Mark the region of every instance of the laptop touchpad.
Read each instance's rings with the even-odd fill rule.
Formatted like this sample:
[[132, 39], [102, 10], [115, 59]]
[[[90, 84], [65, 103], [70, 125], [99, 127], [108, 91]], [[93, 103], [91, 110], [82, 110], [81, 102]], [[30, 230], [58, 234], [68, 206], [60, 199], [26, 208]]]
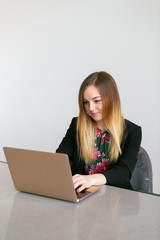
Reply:
[[80, 199], [92, 193], [89, 191], [82, 190], [84, 191], [77, 193], [76, 191], [77, 198]]

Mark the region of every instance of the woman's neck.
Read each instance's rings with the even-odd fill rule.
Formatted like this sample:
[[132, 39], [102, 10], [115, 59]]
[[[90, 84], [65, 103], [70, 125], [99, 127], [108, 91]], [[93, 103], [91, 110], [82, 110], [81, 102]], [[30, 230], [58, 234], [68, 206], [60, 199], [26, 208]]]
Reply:
[[97, 128], [98, 128], [103, 131], [107, 130], [105, 129], [103, 124], [102, 121], [97, 121]]

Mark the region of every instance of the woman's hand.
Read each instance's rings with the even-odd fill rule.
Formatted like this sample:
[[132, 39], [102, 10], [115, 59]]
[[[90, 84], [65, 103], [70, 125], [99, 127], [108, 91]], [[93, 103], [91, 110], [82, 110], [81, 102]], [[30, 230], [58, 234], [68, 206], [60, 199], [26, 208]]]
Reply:
[[75, 188], [77, 192], [81, 192], [82, 191], [86, 188], [91, 187], [93, 185], [99, 185], [106, 184], [106, 179], [103, 174], [98, 174], [88, 175], [84, 175], [76, 174], [72, 177], [73, 181], [74, 187]]

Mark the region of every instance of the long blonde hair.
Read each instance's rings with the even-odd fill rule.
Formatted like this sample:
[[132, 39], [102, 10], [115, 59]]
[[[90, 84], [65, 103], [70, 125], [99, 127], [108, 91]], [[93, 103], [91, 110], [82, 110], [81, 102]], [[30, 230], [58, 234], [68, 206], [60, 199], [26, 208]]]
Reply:
[[117, 86], [115, 81], [111, 75], [105, 72], [95, 72], [88, 76], [82, 83], [79, 92], [79, 114], [77, 124], [77, 140], [78, 148], [80, 153], [80, 157], [87, 163], [91, 163], [93, 156], [93, 152], [95, 143], [96, 127], [96, 122], [86, 113], [83, 102], [84, 92], [86, 88], [93, 85], [97, 88], [100, 93], [102, 101], [103, 119], [103, 124], [106, 130], [110, 133], [109, 152], [109, 156], [110, 162], [116, 162], [118, 158], [119, 154], [121, 154], [121, 150], [120, 146], [122, 139], [125, 126], [125, 122], [122, 114], [120, 98]]

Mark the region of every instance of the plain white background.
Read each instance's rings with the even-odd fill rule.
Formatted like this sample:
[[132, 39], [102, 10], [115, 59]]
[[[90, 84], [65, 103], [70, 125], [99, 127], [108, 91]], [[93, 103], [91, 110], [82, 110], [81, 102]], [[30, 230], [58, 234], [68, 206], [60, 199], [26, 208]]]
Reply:
[[159, 93], [160, 83], [160, 43], [160, 0], [154, 0], [66, 0], [0, 0], [0, 160], [5, 161], [2, 146], [8, 146], [47, 151], [55, 151], [63, 137], [73, 117], [78, 115], [77, 95], [81, 83], [90, 73], [101, 70], [109, 72], [115, 79], [119, 88], [124, 116], [142, 127], [143, 134], [142, 145], [147, 151], [152, 161], [154, 180], [154, 193], [160, 193], [160, 149], [159, 145], [160, 127]]

